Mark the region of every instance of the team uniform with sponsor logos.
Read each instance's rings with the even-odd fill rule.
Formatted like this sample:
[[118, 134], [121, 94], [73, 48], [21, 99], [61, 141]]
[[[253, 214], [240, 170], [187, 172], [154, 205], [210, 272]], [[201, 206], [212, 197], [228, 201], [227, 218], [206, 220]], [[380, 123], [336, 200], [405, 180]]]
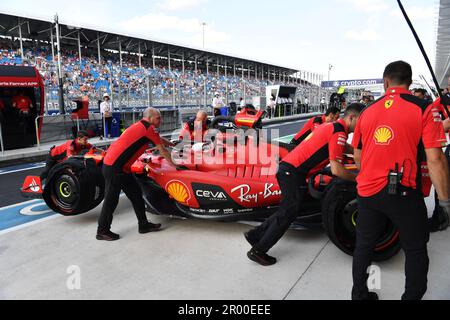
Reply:
[[[390, 88], [386, 95], [365, 110], [360, 117], [354, 134], [353, 145], [355, 149], [361, 150], [361, 171], [357, 179], [358, 185], [358, 201], [357, 242], [354, 257], [353, 270], [354, 286], [352, 295], [354, 299], [360, 299], [368, 295], [367, 280], [367, 269], [371, 263], [376, 242], [388, 218], [399, 228], [401, 245], [406, 254], [406, 290], [403, 299], [421, 299], [426, 291], [429, 261], [427, 251], [429, 236], [427, 224], [427, 212], [421, 186], [422, 182], [421, 169], [426, 160], [425, 149], [442, 148], [446, 143], [442, 122], [435, 106], [429, 105], [423, 100], [415, 97], [403, 88]], [[389, 191], [388, 175], [397, 168], [403, 175], [398, 194], [393, 196]]]
[[322, 116], [318, 116], [313, 118], [309, 120], [296, 136], [295, 136], [291, 142], [291, 144], [298, 145], [308, 138], [311, 133], [320, 126], [325, 123], [326, 123], [326, 117], [327, 116], [323, 115]]
[[305, 196], [307, 188], [307, 178], [312, 175], [324, 169], [332, 161], [343, 162], [345, 148], [348, 137], [348, 128], [343, 120], [338, 120], [337, 122], [324, 125], [320, 127], [295, 149], [285, 157], [280, 165], [277, 175], [277, 179], [282, 193], [282, 197], [279, 210], [260, 226], [250, 231], [249, 236], [256, 243], [254, 249], [262, 253], [268, 252], [282, 237], [299, 214], [299, 206]]
[[55, 165], [63, 162], [73, 156], [79, 155], [83, 152], [92, 148], [92, 144], [87, 144], [84, 146], [79, 145], [76, 140], [71, 140], [59, 146], [56, 146], [52, 148], [47, 156], [46, 162], [46, 166], [44, 170], [41, 175], [41, 180], [46, 179], [50, 171]]
[[[430, 221], [430, 228], [434, 231], [440, 230], [439, 226], [441, 222], [441, 217], [444, 213], [441, 210], [439, 203], [439, 199], [435, 191], [435, 207], [432, 219]], [[432, 104], [436, 109], [433, 111], [439, 113], [443, 121], [449, 118], [446, 110], [441, 102], [441, 98], [439, 98]], [[450, 167], [450, 145], [446, 148], [445, 153], [449, 167]], [[442, 97], [446, 100], [447, 108], [450, 108], [450, 93]]]
[[105, 179], [105, 199], [99, 221], [98, 233], [102, 234], [110, 231], [114, 212], [117, 207], [121, 190], [123, 190], [125, 194], [131, 201], [140, 225], [147, 223], [147, 219], [145, 211], [145, 204], [142, 195], [142, 191], [135, 178], [131, 173], [131, 168], [134, 163], [148, 148], [149, 144], [160, 145], [161, 141], [160, 137], [153, 126], [147, 120], [141, 120], [126, 130], [122, 135], [108, 150], [104, 160], [103, 172]]
[[207, 125], [203, 125], [200, 131], [197, 129], [194, 120], [193, 120], [184, 124], [184, 125], [179, 135], [179, 140], [181, 141], [202, 142], [204, 141], [204, 137], [207, 131], [208, 131], [208, 127]]

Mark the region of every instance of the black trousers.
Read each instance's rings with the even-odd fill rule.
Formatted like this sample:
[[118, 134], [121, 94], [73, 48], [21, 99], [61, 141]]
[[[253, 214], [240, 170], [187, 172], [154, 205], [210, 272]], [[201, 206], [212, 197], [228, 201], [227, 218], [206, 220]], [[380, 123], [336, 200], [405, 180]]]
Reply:
[[108, 135], [111, 135], [112, 121], [112, 117], [109, 117], [104, 119], [104, 124], [103, 133], [105, 137], [108, 137]]
[[282, 163], [281, 162], [277, 175], [277, 179], [282, 193], [282, 197], [279, 210], [268, 219], [260, 226], [250, 231], [250, 238], [259, 240], [254, 249], [260, 252], [265, 253], [269, 251], [282, 237], [288, 230], [290, 226], [295, 220], [299, 213], [299, 206], [305, 195], [307, 190], [306, 177], [298, 173], [298, 171], [292, 166]]
[[125, 194], [131, 202], [140, 225], [144, 224], [148, 222], [145, 209], [145, 203], [142, 195], [142, 191], [135, 177], [131, 174], [126, 174], [122, 172], [117, 172], [112, 166], [103, 166], [103, 172], [105, 180], [105, 197], [101, 213], [99, 220], [98, 233], [104, 233], [110, 231], [113, 218], [113, 214], [118, 204], [121, 191], [123, 190]]
[[407, 196], [394, 196], [388, 195], [387, 188], [375, 196], [368, 198], [359, 197], [358, 201], [357, 238], [353, 264], [353, 277], [354, 285], [351, 297], [356, 300], [363, 299], [368, 293], [367, 281], [368, 277], [367, 271], [371, 264], [375, 247], [388, 218], [392, 221], [399, 230], [401, 246], [405, 253], [406, 257], [405, 273], [406, 277], [406, 287], [402, 300], [418, 300], [422, 299], [427, 290], [427, 279], [429, 268], [429, 261], [427, 247], [429, 236], [427, 221], [427, 210], [423, 196], [420, 192], [408, 189], [409, 193]]

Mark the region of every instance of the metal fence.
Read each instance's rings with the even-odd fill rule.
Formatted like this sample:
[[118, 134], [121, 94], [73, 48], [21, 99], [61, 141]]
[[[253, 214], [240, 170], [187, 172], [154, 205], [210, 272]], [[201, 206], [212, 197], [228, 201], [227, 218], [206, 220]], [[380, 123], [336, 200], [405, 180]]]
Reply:
[[[215, 94], [219, 92], [226, 104], [235, 103], [239, 105], [241, 97], [247, 105], [252, 103], [254, 97], [266, 98], [265, 86], [278, 83], [267, 81], [237, 77], [229, 77], [213, 75], [200, 75], [158, 76], [149, 75], [132, 84], [128, 83], [105, 81], [96, 84], [95, 91], [86, 93], [90, 103], [90, 111], [99, 111], [99, 104], [102, 100], [103, 93], [108, 92], [111, 97], [111, 101], [115, 110], [120, 111], [127, 111], [144, 108], [149, 106], [161, 108], [174, 108], [172, 109], [206, 107], [211, 106]], [[301, 85], [294, 83], [285, 84], [298, 87], [298, 99], [300, 105], [307, 99], [310, 105], [319, 106], [323, 96], [328, 102], [329, 94], [318, 86], [306, 85]], [[58, 88], [54, 86], [46, 86], [46, 112], [59, 113], [58, 96]], [[75, 106], [72, 100], [80, 100], [81, 91], [75, 91], [66, 86], [64, 93], [65, 105], [69, 110]]]
[[[89, 132], [92, 137], [99, 137], [104, 136], [104, 119], [100, 113], [89, 113], [89, 119], [82, 119], [74, 118], [70, 115], [56, 115], [52, 116], [46, 115], [35, 118], [36, 142], [38, 147], [44, 143], [73, 139], [79, 130], [85, 130]], [[172, 132], [180, 127], [180, 116], [178, 110], [161, 110], [162, 122], [160, 129], [160, 133]], [[137, 121], [143, 117], [142, 112], [124, 112], [120, 113], [120, 132], [133, 125]], [[39, 124], [42, 119], [42, 125], [39, 133]]]

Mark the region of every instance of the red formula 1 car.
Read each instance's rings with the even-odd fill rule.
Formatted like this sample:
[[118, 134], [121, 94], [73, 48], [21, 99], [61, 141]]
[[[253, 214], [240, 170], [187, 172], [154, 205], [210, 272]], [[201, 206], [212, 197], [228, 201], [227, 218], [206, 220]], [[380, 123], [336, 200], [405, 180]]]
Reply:
[[[218, 117], [214, 120], [205, 143], [182, 145], [173, 150], [172, 155], [183, 170], [178, 170], [170, 165], [154, 151], [150, 149], [133, 165], [133, 171], [142, 187], [148, 210], [152, 214], [229, 222], [238, 221], [261, 222], [275, 212], [280, 201], [281, 194], [276, 178], [277, 166], [280, 160], [293, 148], [289, 145], [269, 141], [260, 135], [263, 113], [249, 109], [245, 110], [233, 118]], [[332, 242], [345, 253], [352, 255], [355, 244], [355, 230], [357, 213], [356, 190], [355, 184], [336, 179], [327, 171], [308, 177], [309, 193], [302, 203], [299, 215], [292, 228], [303, 228], [324, 227]], [[59, 213], [70, 216], [84, 213], [91, 210], [100, 204], [104, 195], [104, 183], [100, 169], [104, 153], [92, 151], [83, 157], [73, 158], [55, 167], [48, 176], [47, 185], [41, 194], [50, 208]], [[386, 260], [397, 254], [400, 249], [398, 230], [388, 222], [377, 245], [375, 257], [377, 261]], [[29, 177], [22, 192], [28, 195], [36, 195], [37, 188], [30, 181]], [[349, 168], [355, 167], [349, 161]]]

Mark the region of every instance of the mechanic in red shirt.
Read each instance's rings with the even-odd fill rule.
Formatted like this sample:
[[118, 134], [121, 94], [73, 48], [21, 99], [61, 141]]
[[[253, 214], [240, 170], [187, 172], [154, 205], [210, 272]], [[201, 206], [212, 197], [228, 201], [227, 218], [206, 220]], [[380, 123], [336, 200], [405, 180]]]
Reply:
[[65, 161], [69, 158], [73, 156], [79, 155], [83, 152], [92, 148], [92, 145], [88, 143], [89, 138], [89, 134], [84, 130], [79, 131], [75, 140], [70, 140], [59, 146], [51, 148], [46, 160], [46, 166], [44, 170], [41, 174], [41, 181], [47, 178], [50, 171], [56, 164], [61, 163]]
[[208, 116], [207, 112], [203, 111], [199, 111], [196, 116], [196, 118], [184, 124], [182, 131], [180, 133], [179, 140], [183, 142], [189, 141], [188, 142], [200, 143], [204, 141], [204, 137], [208, 129]]
[[407, 300], [422, 299], [427, 290], [427, 277], [429, 265], [427, 246], [429, 239], [429, 231], [427, 225], [427, 211], [421, 186], [421, 166], [427, 162], [431, 179], [439, 195], [440, 205], [446, 212], [450, 212], [448, 166], [442, 149], [447, 143], [440, 117], [433, 106], [410, 94], [409, 88], [412, 83], [412, 70], [410, 65], [401, 60], [388, 65], [384, 72], [384, 83], [386, 95], [365, 110], [362, 114], [356, 127], [353, 142], [355, 150], [355, 160], [360, 169], [358, 177], [358, 201], [357, 238], [353, 264], [353, 278], [354, 284], [352, 295], [353, 300], [378, 300], [378, 294], [368, 292], [367, 282], [368, 278], [367, 270], [371, 264], [375, 246], [387, 220], [391, 220], [399, 228], [401, 245], [406, 255], [406, 289], [402, 299]]
[[161, 113], [156, 109], [152, 108], [148, 108], [144, 113], [143, 119], [133, 125], [124, 132], [118, 140], [111, 145], [104, 159], [103, 173], [105, 178], [105, 198], [98, 224], [97, 240], [114, 241], [120, 239], [120, 236], [110, 231], [113, 218], [113, 214], [118, 205], [121, 189], [132, 203], [139, 223], [139, 233], [144, 234], [160, 230], [161, 224], [152, 224], [147, 220], [145, 206], [140, 186], [131, 172], [131, 168], [135, 161], [149, 148], [149, 144], [153, 144], [159, 151], [161, 155], [174, 166], [171, 156], [165, 147], [172, 144], [159, 136], [156, 130], [161, 126]]
[[299, 133], [295, 136], [291, 142], [291, 144], [298, 146], [302, 142], [316, 129], [323, 124], [328, 123], [334, 122], [338, 120], [340, 116], [340, 110], [336, 107], [330, 107], [324, 115], [311, 118], [304, 126]]
[[266, 254], [282, 237], [299, 214], [299, 207], [306, 193], [307, 187], [307, 177], [319, 172], [331, 163], [331, 168], [333, 175], [349, 181], [355, 181], [356, 175], [346, 169], [343, 163], [345, 149], [349, 133], [353, 132], [358, 118], [365, 106], [361, 104], [353, 104], [347, 108], [343, 118], [334, 123], [326, 124], [318, 128], [303, 142], [284, 158], [279, 167], [277, 178], [282, 194], [279, 210], [260, 226], [246, 233], [245, 238], [253, 246], [247, 255], [249, 259], [264, 266], [269, 266], [276, 263], [276, 259]]
[[23, 92], [19, 92], [19, 94], [13, 97], [12, 100], [12, 106], [18, 110], [20, 115], [29, 115], [33, 106], [31, 99], [27, 96], [25, 96]]
[[[450, 218], [441, 208], [439, 204], [439, 199], [436, 193], [435, 196], [435, 207], [432, 218], [429, 221], [430, 232], [444, 231], [448, 229], [450, 222]], [[441, 100], [439, 97], [433, 104], [441, 116], [442, 120], [443, 120], [444, 130], [446, 133], [450, 133], [450, 120]], [[447, 93], [443, 95], [442, 99], [444, 99], [447, 109], [450, 108], [450, 94]], [[445, 152], [446, 158], [450, 167], [450, 146], [448, 146]], [[450, 90], [450, 77], [448, 80], [448, 87]]]

